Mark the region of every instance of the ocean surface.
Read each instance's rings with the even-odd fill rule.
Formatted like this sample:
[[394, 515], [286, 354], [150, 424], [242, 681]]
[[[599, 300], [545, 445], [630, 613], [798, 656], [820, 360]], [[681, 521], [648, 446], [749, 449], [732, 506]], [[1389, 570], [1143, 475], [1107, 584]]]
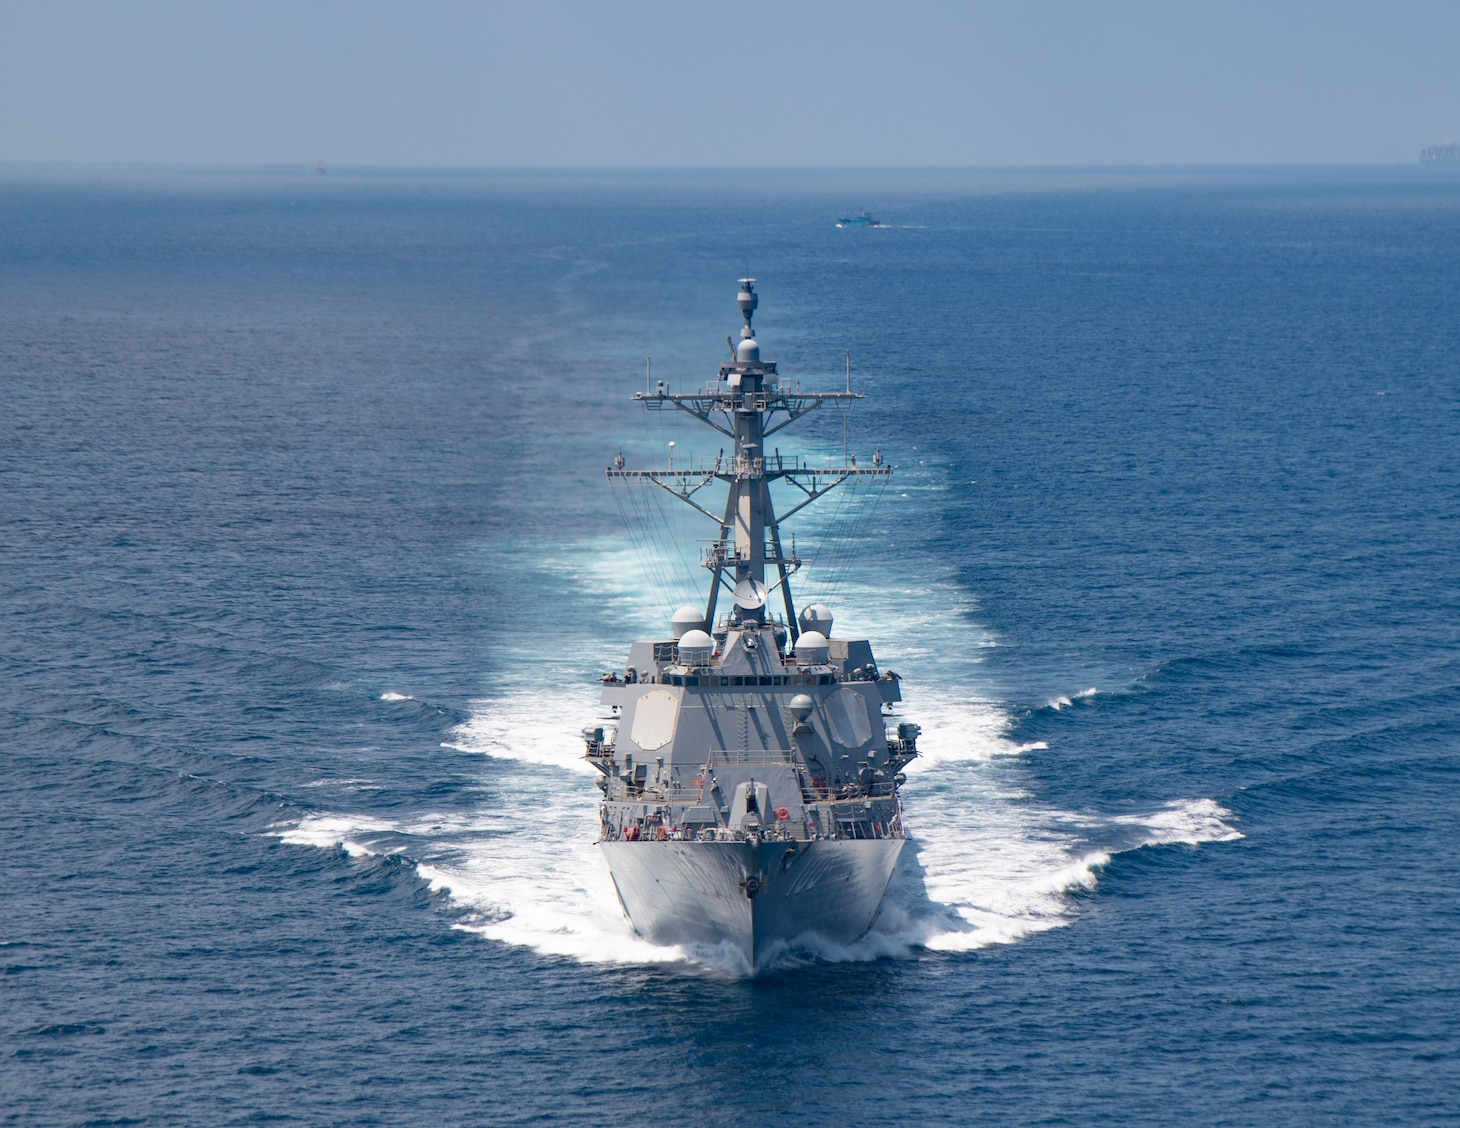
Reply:
[[[1437, 1124], [1460, 1119], [1460, 181], [1422, 169], [559, 174], [5, 167], [0, 186], [0, 1124]], [[925, 730], [904, 794], [911, 841], [874, 932], [848, 949], [799, 951], [759, 976], [632, 936], [593, 843], [598, 793], [577, 732], [599, 716], [595, 681], [706, 583], [694, 560], [708, 530], [603, 478], [618, 450], [632, 466], [715, 454], [717, 436], [633, 405], [647, 378], [689, 388], [715, 374], [744, 274], [759, 278], [762, 353], [808, 387], [866, 392], [852, 412], [815, 415], [777, 437], [786, 454], [883, 456], [898, 469], [886, 490], [829, 498], [797, 523], [800, 602], [821, 599], [904, 680], [902, 715]], [[886, 226], [844, 231], [834, 220], [866, 208]]]

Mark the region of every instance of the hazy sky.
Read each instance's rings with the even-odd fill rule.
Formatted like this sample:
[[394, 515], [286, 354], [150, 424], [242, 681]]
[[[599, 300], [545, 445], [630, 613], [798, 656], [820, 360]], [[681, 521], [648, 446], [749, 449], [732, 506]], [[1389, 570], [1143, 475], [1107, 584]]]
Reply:
[[873, 3], [542, 0], [512, 3], [273, 0], [0, 1], [0, 161], [69, 161], [493, 165], [933, 165], [1413, 162], [1421, 145], [1460, 137], [1460, 1], [1359, 3], [1346, 0], [1084, 3], [1055, 0]]

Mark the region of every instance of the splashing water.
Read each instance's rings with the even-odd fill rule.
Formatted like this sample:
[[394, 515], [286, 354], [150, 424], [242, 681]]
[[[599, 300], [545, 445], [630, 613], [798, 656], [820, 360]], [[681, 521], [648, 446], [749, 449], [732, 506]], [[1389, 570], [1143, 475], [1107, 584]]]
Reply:
[[[873, 930], [850, 946], [808, 943], [805, 951], [784, 951], [772, 966], [807, 959], [860, 960], [924, 950], [967, 951], [1067, 925], [1075, 918], [1074, 892], [1093, 889], [1113, 855], [1147, 846], [1240, 839], [1227, 811], [1208, 798], [1157, 803], [1144, 813], [1103, 816], [1052, 809], [1008, 782], [1007, 764], [1045, 744], [1017, 744], [1007, 736], [1013, 719], [997, 702], [952, 688], [975, 684], [979, 655], [996, 641], [969, 621], [965, 598], [950, 581], [935, 577], [897, 588], [854, 579], [846, 584], [845, 604], [856, 611], [839, 619], [838, 635], [871, 638], [883, 653], [883, 669], [902, 666], [910, 702], [901, 708], [923, 725], [922, 756], [910, 765], [903, 795], [910, 840]], [[461, 913], [457, 926], [488, 938], [586, 962], [644, 963], [688, 960], [731, 975], [748, 972], [738, 951], [659, 947], [635, 935], [622, 914], [605, 860], [595, 844], [598, 825], [595, 770], [583, 760], [578, 730], [598, 714], [594, 673], [615, 663], [611, 641], [572, 647], [567, 629], [559, 647], [549, 632], [533, 632], [535, 652], [522, 647], [505, 656], [491, 696], [479, 700], [445, 746], [494, 760], [493, 800], [471, 814], [430, 814], [397, 820], [319, 812], [272, 831], [286, 842], [344, 850], [352, 856], [403, 854], [433, 891], [446, 894]], [[534, 582], [577, 591], [596, 607], [611, 606], [625, 638], [659, 634], [658, 607], [632, 582], [622, 547], [598, 546], [534, 564]], [[1096, 693], [1094, 688], [1049, 702], [1057, 710]], [[570, 657], [552, 664], [544, 650]]]

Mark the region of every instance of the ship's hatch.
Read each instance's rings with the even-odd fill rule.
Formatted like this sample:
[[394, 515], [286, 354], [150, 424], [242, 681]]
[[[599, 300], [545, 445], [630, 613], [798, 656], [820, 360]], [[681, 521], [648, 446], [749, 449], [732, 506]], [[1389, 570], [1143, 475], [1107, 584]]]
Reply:
[[652, 751], [667, 744], [673, 739], [678, 713], [678, 702], [674, 695], [665, 690], [657, 689], [643, 694], [634, 704], [634, 714], [630, 734], [632, 740], [641, 750]]
[[832, 738], [839, 745], [846, 748], [859, 748], [871, 738], [872, 730], [866, 698], [855, 690], [843, 687], [828, 697], [825, 703], [825, 711]]

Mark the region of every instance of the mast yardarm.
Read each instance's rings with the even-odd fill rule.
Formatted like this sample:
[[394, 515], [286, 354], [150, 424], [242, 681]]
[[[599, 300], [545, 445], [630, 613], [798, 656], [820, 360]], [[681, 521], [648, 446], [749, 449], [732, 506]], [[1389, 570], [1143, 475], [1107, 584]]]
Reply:
[[[650, 410], [681, 410], [733, 440], [728, 456], [723, 450], [710, 465], [646, 470], [625, 470], [621, 455], [607, 471], [608, 478], [655, 484], [718, 524], [718, 533], [702, 560], [713, 575], [706, 608], [705, 625], [713, 628], [719, 591], [723, 585], [732, 596], [731, 625], [762, 620], [762, 609], [772, 591], [779, 587], [793, 641], [797, 635], [797, 620], [788, 578], [800, 568], [801, 560], [783, 549], [780, 524], [848, 479], [884, 477], [893, 472], [876, 454], [871, 467], [858, 467], [850, 456], [839, 466], [786, 465], [778, 454], [766, 455], [765, 440], [800, 417], [828, 403], [846, 406], [864, 396], [850, 391], [809, 392], [782, 386], [774, 363], [762, 362], [752, 323], [759, 302], [752, 278], [743, 278], [736, 299], [744, 321], [732, 362], [720, 365], [717, 381], [691, 393], [669, 393], [662, 381], [655, 389], [634, 396]], [[783, 514], [776, 515], [768, 486], [775, 481], [786, 482], [801, 494]], [[722, 512], [716, 513], [700, 493], [714, 482], [726, 483], [727, 495]]]

